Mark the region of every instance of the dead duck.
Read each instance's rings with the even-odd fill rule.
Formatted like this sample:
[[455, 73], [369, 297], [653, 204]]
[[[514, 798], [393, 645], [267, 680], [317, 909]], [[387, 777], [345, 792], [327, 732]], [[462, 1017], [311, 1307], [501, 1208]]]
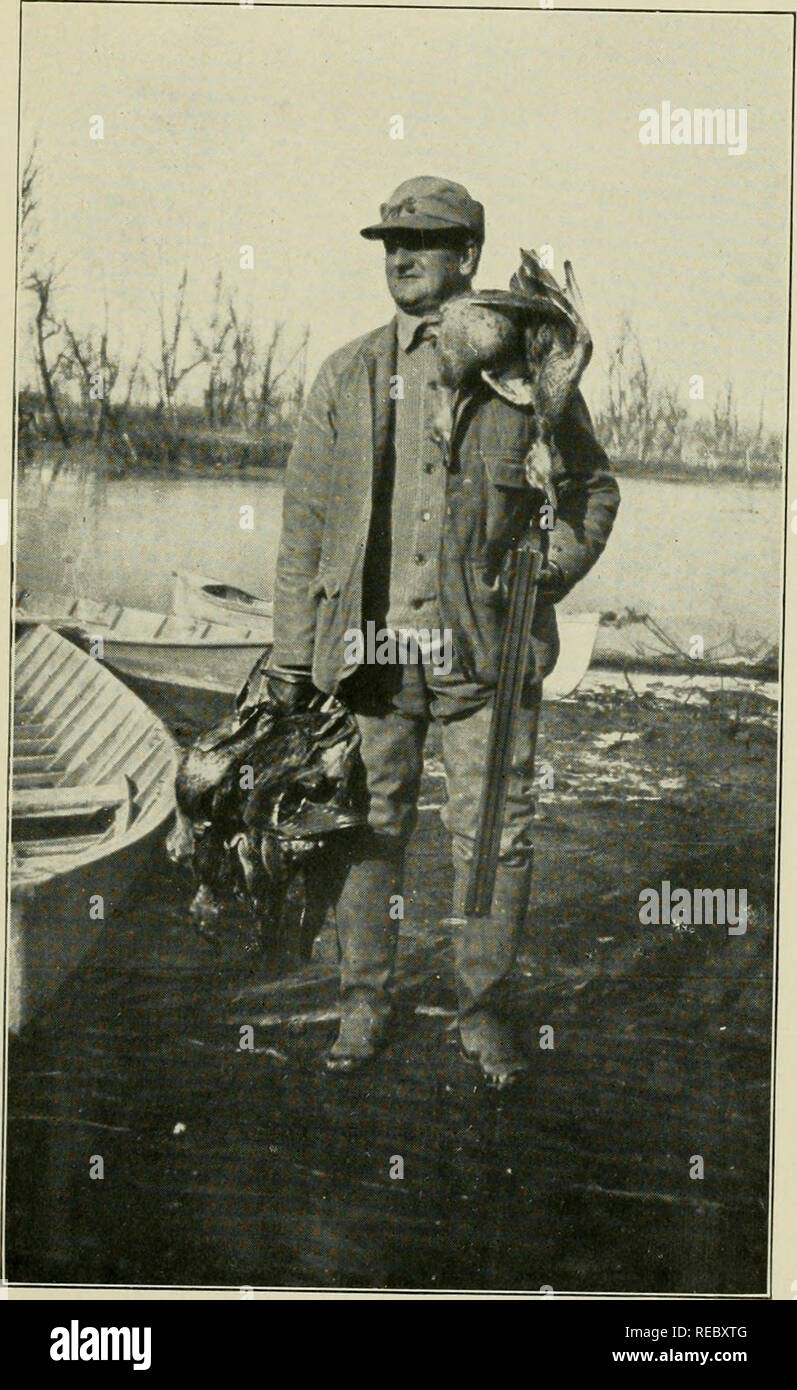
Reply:
[[525, 463], [529, 483], [545, 493], [555, 506], [549, 445], [556, 424], [573, 395], [592, 355], [592, 340], [582, 315], [583, 303], [570, 261], [565, 262], [565, 289], [561, 288], [534, 251], [521, 250], [521, 265], [510, 281], [510, 290], [470, 291], [443, 304], [436, 345], [441, 388], [434, 431], [445, 452], [449, 446], [457, 393], [476, 390], [481, 382], [512, 404], [532, 412], [537, 422], [536, 438]]
[[233, 897], [247, 906], [246, 948], [257, 951], [281, 939], [286, 895], [297, 873], [301, 873], [303, 898], [296, 945], [298, 957], [306, 957], [335, 897], [341, 874], [345, 871], [346, 833], [366, 823], [365, 773], [359, 751], [359, 734], [355, 719], [336, 698], [318, 693], [305, 711], [284, 715], [267, 704], [230, 717], [195, 741], [182, 758], [176, 778], [177, 821], [166, 843], [172, 861], [191, 867], [198, 883], [189, 911], [202, 934], [216, 936], [225, 921], [225, 905]]

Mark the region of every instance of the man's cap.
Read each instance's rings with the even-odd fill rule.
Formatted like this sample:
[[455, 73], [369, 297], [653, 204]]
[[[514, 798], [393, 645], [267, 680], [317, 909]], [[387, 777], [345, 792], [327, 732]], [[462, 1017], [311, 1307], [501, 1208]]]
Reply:
[[403, 182], [380, 208], [381, 222], [362, 229], [360, 234], [367, 239], [381, 239], [392, 231], [409, 230], [435, 232], [466, 232], [480, 242], [484, 240], [484, 206], [472, 198], [464, 186], [447, 180], [431, 176], [421, 176]]

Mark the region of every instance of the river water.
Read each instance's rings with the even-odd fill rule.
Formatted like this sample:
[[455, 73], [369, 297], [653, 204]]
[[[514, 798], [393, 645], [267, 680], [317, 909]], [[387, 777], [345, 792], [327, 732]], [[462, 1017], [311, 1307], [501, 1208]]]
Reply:
[[[173, 569], [194, 569], [265, 595], [271, 594], [279, 533], [282, 485], [275, 481], [199, 478], [80, 479], [60, 476], [47, 491], [40, 474], [29, 473], [20, 485], [17, 512], [17, 580], [25, 587], [62, 591], [159, 610], [169, 609]], [[735, 630], [741, 645], [778, 637], [783, 502], [780, 490], [767, 485], [705, 484], [621, 478], [622, 504], [609, 546], [596, 567], [562, 605], [566, 611], [635, 609], [648, 612], [686, 641], [691, 633], [703, 633], [707, 646]], [[251, 530], [240, 522], [252, 519]]]

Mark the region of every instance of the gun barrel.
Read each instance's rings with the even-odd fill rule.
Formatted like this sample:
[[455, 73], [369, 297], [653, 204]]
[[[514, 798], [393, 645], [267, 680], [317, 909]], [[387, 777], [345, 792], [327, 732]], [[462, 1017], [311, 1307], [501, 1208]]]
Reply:
[[477, 832], [464, 909], [469, 916], [488, 916], [491, 912], [518, 712], [531, 658], [531, 637], [542, 558], [539, 532], [533, 525], [516, 549], [500, 660], [498, 681], [494, 698]]

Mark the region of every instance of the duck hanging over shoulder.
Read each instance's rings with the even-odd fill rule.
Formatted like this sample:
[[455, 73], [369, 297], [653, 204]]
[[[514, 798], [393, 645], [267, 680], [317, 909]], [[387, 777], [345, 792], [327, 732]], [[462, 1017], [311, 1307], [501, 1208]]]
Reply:
[[565, 289], [561, 288], [534, 251], [521, 250], [521, 263], [510, 282], [510, 290], [473, 291], [452, 298], [442, 308], [437, 347], [441, 389], [435, 432], [447, 456], [457, 393], [475, 390], [481, 381], [508, 402], [533, 413], [537, 421], [536, 439], [525, 461], [528, 482], [555, 506], [550, 449], [553, 432], [577, 387], [592, 355], [592, 338], [582, 316], [583, 303], [570, 261], [565, 262]]

